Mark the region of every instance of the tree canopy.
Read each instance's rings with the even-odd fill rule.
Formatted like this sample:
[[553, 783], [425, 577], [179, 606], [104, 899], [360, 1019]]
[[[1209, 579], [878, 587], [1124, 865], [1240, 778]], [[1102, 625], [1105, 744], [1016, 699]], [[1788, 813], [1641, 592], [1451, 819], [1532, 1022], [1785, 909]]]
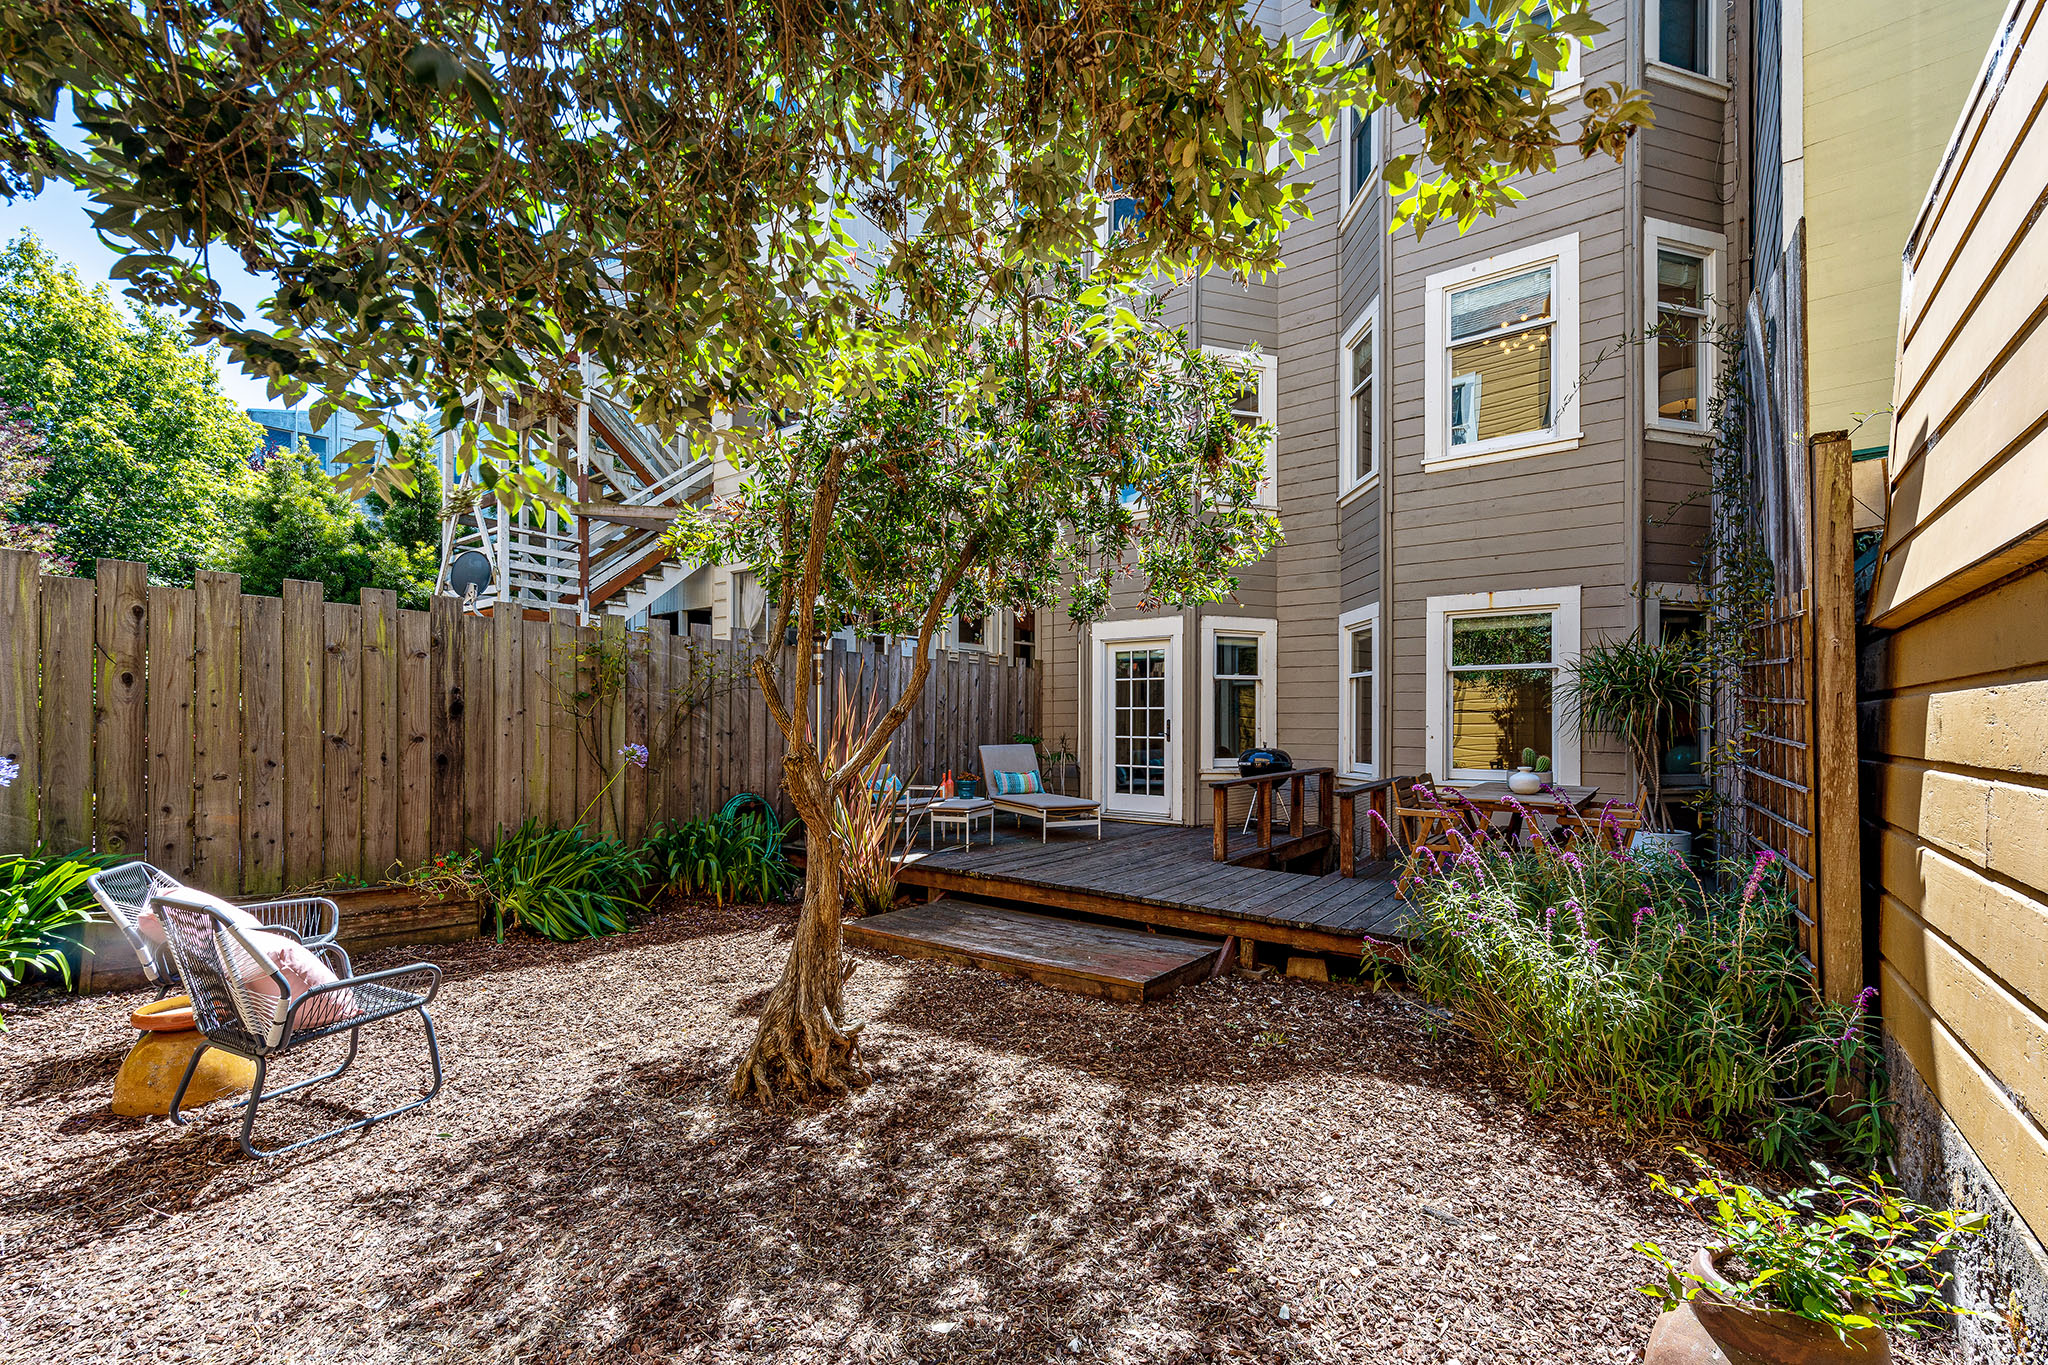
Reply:
[[15, 414], [37, 435], [43, 465], [7, 512], [13, 519], [55, 527], [54, 551], [87, 569], [101, 556], [142, 562], [158, 581], [188, 583], [196, 569], [222, 566], [235, 542], [242, 495], [254, 485], [249, 460], [260, 446], [260, 431], [220, 389], [216, 369], [189, 348], [180, 328], [160, 310], [120, 308], [105, 285], [89, 287], [26, 233], [0, 251], [0, 412]]
[[431, 461], [423, 462], [420, 484], [412, 495], [398, 494], [381, 519], [374, 519], [339, 492], [318, 461], [302, 446], [270, 456], [249, 503], [241, 536], [227, 567], [241, 575], [244, 592], [277, 597], [286, 578], [321, 581], [331, 601], [355, 601], [364, 587], [397, 590], [401, 606], [424, 610], [429, 604], [438, 568], [438, 482]]
[[[472, 393], [524, 393], [536, 419], [574, 394], [586, 359], [663, 431], [702, 414], [708, 397], [773, 408], [802, 402], [835, 352], [857, 352], [885, 370], [949, 341], [943, 254], [970, 242], [1006, 277], [1095, 252], [1111, 188], [1141, 202], [1145, 228], [1108, 244], [1099, 268], [1123, 276], [1208, 267], [1255, 274], [1278, 266], [1281, 229], [1305, 211], [1307, 186], [1289, 173], [1344, 107], [1389, 107], [1420, 128], [1427, 155], [1390, 164], [1387, 179], [1412, 222], [1470, 221], [1515, 199], [1514, 177], [1552, 165], [1561, 148], [1613, 154], [1648, 111], [1638, 92], [1593, 88], [1571, 109], [1539, 77], [1560, 67], [1567, 39], [1596, 33], [1582, 0], [1327, 0], [1309, 34], [1287, 37], [1256, 7], [1192, 0], [993, 4], [977, 0], [587, 0], [451, 0], [428, 6], [345, 0], [304, 8], [221, 1], [71, 0], [0, 9], [0, 172], [17, 192], [62, 179], [91, 194], [102, 234], [129, 251], [119, 273], [141, 299], [190, 309], [198, 333], [294, 397], [312, 391], [369, 413], [421, 402], [453, 415]], [[255, 318], [224, 300], [206, 271], [206, 247], [231, 251], [278, 290]], [[881, 269], [901, 290], [885, 310], [867, 303], [865, 273]], [[64, 99], [88, 135], [81, 148], [59, 123]]]

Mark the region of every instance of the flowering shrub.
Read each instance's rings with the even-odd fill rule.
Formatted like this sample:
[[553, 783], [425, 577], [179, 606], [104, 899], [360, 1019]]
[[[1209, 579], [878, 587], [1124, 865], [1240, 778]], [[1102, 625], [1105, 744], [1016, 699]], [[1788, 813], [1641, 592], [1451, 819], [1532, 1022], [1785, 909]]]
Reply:
[[1715, 892], [1673, 855], [1560, 848], [1538, 837], [1524, 850], [1489, 841], [1441, 865], [1408, 893], [1418, 921], [1408, 974], [1427, 998], [1452, 1008], [1479, 1042], [1522, 1074], [1533, 1106], [1565, 1093], [1599, 1103], [1629, 1130], [1681, 1122], [1776, 1165], [1790, 1164], [1834, 1147], [1868, 1162], [1883, 1149], [1881, 1056], [1874, 1030], [1862, 1026], [1868, 997], [1847, 1008], [1824, 1001], [1798, 948], [1790, 906], [1774, 882], [1769, 853], [1749, 868], [1740, 893]]

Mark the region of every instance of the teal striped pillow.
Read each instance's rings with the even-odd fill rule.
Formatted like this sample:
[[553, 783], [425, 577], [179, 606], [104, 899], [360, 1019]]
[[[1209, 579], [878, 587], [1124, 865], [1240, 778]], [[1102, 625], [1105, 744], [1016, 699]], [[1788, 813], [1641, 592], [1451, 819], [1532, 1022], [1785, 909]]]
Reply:
[[1040, 793], [1042, 789], [1039, 775], [1036, 771], [1018, 772], [997, 771], [992, 774], [996, 795], [1005, 796]]

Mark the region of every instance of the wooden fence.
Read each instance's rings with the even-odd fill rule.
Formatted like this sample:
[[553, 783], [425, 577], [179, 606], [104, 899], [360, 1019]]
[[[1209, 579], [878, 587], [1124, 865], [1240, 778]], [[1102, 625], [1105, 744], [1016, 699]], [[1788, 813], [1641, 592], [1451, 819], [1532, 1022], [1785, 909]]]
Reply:
[[[576, 624], [573, 614], [468, 616], [453, 597], [436, 598], [428, 611], [400, 610], [391, 591], [364, 590], [360, 605], [325, 602], [319, 583], [287, 582], [282, 599], [243, 595], [236, 576], [202, 572], [192, 589], [148, 584], [142, 565], [101, 560], [94, 579], [42, 575], [34, 555], [0, 550], [0, 754], [20, 764], [20, 778], [0, 792], [0, 853], [85, 850], [139, 856], [219, 894], [256, 894], [337, 879], [376, 880], [442, 851], [485, 846], [528, 817], [566, 826], [579, 821], [636, 840], [657, 823], [713, 813], [734, 793], [760, 792], [788, 814], [780, 777], [783, 742], [747, 669], [761, 645]], [[1030, 666], [984, 655], [942, 655], [889, 757], [911, 781], [978, 769], [976, 746], [1035, 732], [1036, 686]], [[850, 652], [836, 642], [825, 668], [828, 708], [844, 678], [893, 701], [913, 667], [899, 650]], [[626, 743], [651, 751], [645, 771], [616, 758]]]

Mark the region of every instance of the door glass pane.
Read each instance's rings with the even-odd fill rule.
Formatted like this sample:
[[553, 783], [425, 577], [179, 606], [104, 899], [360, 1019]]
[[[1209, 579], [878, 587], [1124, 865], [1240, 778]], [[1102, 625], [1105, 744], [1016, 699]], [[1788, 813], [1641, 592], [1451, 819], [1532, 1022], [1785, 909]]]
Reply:
[[1552, 617], [1548, 612], [1506, 615], [1454, 617], [1451, 622], [1451, 663], [1453, 667], [1517, 664], [1547, 664], [1552, 662]]
[[1113, 670], [1118, 680], [1111, 718], [1114, 761], [1113, 784], [1117, 795], [1164, 796], [1166, 789], [1166, 690], [1164, 650], [1153, 649], [1118, 650], [1113, 653]]

